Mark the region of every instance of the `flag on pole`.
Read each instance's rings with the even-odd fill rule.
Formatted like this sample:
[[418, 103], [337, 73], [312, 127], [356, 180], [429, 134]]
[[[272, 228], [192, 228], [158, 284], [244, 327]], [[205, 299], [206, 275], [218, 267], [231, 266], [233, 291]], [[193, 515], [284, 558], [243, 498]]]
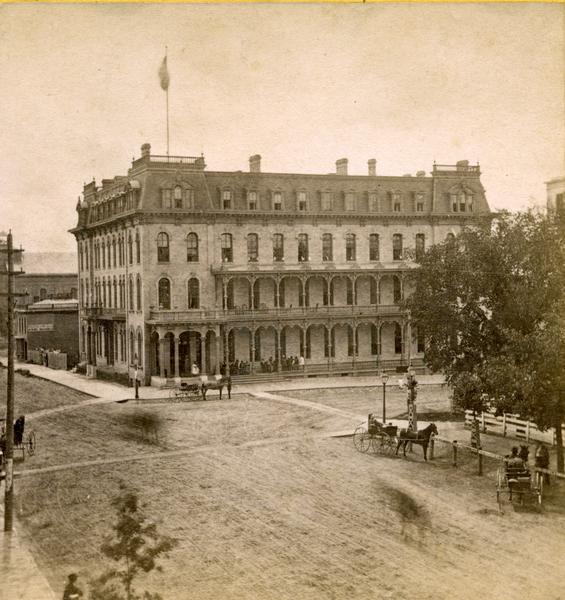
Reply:
[[159, 76], [161, 88], [166, 91], [168, 90], [170, 79], [167, 66], [167, 56], [165, 55], [159, 69]]

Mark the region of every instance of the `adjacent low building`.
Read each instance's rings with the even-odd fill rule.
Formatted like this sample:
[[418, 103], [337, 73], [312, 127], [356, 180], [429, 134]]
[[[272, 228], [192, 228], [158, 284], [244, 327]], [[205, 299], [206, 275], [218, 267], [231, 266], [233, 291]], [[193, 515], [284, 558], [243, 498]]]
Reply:
[[78, 224], [72, 231], [77, 239], [79, 271], [80, 353], [94, 369], [120, 374], [136, 366], [147, 383], [160, 384], [189, 375], [193, 361], [205, 372], [213, 373], [224, 362], [245, 361], [255, 373], [267, 359], [279, 366], [287, 356], [304, 356], [307, 370], [347, 371], [422, 364], [424, 337], [412, 327], [400, 304], [411, 288], [411, 273], [417, 266], [415, 260], [430, 245], [440, 242], [490, 213], [478, 167], [463, 160], [454, 165], [435, 165], [429, 175], [422, 171], [413, 176], [378, 176], [376, 160], [370, 159], [366, 176], [348, 174], [348, 159], [337, 160], [334, 174], [264, 173], [259, 154], [250, 157], [248, 172], [207, 171], [204, 157], [152, 155], [147, 143], [126, 174], [85, 185], [77, 206]]

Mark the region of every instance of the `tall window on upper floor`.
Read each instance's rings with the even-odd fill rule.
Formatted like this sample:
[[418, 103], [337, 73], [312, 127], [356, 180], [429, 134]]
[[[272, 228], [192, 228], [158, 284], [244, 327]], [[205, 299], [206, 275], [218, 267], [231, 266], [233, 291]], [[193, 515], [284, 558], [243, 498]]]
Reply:
[[369, 192], [368, 196], [369, 206], [369, 210], [372, 212], [378, 212], [378, 194], [375, 192]]
[[297, 195], [297, 199], [298, 211], [307, 211], [308, 208], [307, 203], [307, 195], [306, 191], [299, 191]]
[[232, 207], [232, 194], [231, 190], [223, 190], [222, 193], [222, 208], [225, 210], [230, 210]]
[[403, 243], [402, 234], [393, 234], [393, 260], [402, 260], [403, 248]]
[[164, 232], [160, 232], [157, 237], [157, 256], [158, 262], [169, 262], [170, 257], [169, 250], [169, 238], [168, 234]]
[[136, 307], [138, 311], [141, 310], [142, 304], [142, 286], [141, 279], [139, 274], [137, 274], [136, 279]]
[[114, 268], [116, 268], [117, 264], [116, 255], [116, 241], [115, 236], [112, 236], [112, 263]]
[[183, 191], [184, 201], [184, 208], [188, 210], [193, 210], [194, 208], [194, 190], [190, 189], [186, 189]]
[[279, 262], [284, 260], [284, 238], [283, 234], [273, 234], [273, 261]]
[[277, 211], [281, 211], [282, 209], [282, 192], [276, 190], [273, 194], [273, 210]]
[[84, 268], [83, 251], [83, 245], [80, 241], [78, 246], [79, 252], [79, 262], [81, 272]]
[[88, 271], [89, 267], [89, 251], [88, 242], [87, 242], [84, 249], [85, 261], [85, 267]]
[[254, 190], [250, 191], [248, 191], [247, 195], [248, 209], [251, 210], [257, 210], [257, 192]]
[[198, 262], [199, 258], [199, 247], [198, 234], [192, 232], [187, 235], [187, 262]]
[[425, 235], [421, 233], [415, 235], [415, 257], [417, 261], [421, 260], [424, 256], [425, 252]]
[[101, 245], [101, 250], [102, 268], [104, 269], [106, 266], [106, 258], [105, 243], [103, 239]]
[[173, 192], [174, 208], [177, 209], [182, 209], [183, 207], [183, 191], [181, 187], [182, 186], [175, 186]]
[[322, 260], [325, 262], [329, 262], [333, 261], [333, 237], [331, 233], [327, 233], [322, 235]]
[[355, 234], [350, 233], [346, 235], [346, 261], [356, 261], [356, 238]]
[[170, 189], [162, 189], [161, 203], [161, 207], [164, 209], [171, 209], [172, 207], [172, 190]]
[[221, 256], [222, 262], [233, 262], [233, 250], [232, 235], [228, 233], [221, 234]]
[[473, 193], [466, 191], [462, 190], [455, 193], [450, 194], [451, 198], [452, 212], [473, 212]]
[[165, 278], [161, 278], [158, 283], [158, 295], [159, 307], [160, 309], [169, 310], [171, 306], [171, 292], [170, 283], [169, 279]]
[[84, 305], [86, 306], [90, 306], [90, 289], [89, 282], [87, 279], [85, 282], [85, 298]]
[[332, 197], [331, 192], [327, 191], [323, 191], [322, 193], [321, 191], [321, 210], [324, 211], [330, 211], [332, 208]]
[[128, 235], [128, 246], [129, 264], [132, 265], [133, 263], [133, 240], [131, 232], [131, 230]]
[[116, 277], [115, 276], [113, 280], [114, 298], [114, 307], [118, 308], [118, 285]]
[[129, 303], [128, 310], [131, 311], [135, 310], [134, 299], [134, 282], [133, 275], [129, 274], [128, 289], [128, 299]]
[[111, 268], [112, 266], [111, 244], [111, 239], [112, 238], [108, 237], [107, 242], [106, 249], [107, 247], [107, 262], [108, 268]]
[[188, 280], [187, 293], [187, 303], [188, 309], [196, 309], [200, 308], [199, 295], [199, 280], [196, 278], [192, 278]]
[[401, 212], [401, 200], [400, 193], [396, 192], [392, 192], [392, 198], [393, 212]]
[[298, 234], [298, 262], [305, 262], [309, 260], [308, 236], [307, 234]]
[[136, 231], [135, 237], [136, 251], [136, 260], [137, 264], [140, 264], [141, 260], [141, 250], [140, 239], [140, 235], [139, 231]]
[[354, 211], [355, 209], [355, 193], [351, 192], [346, 192], [345, 195], [345, 210], [348, 211]]
[[376, 261], [380, 260], [379, 239], [379, 235], [374, 233], [369, 235], [369, 261]]
[[416, 201], [415, 206], [416, 212], [424, 212], [424, 206], [425, 198], [424, 193], [420, 192], [419, 191], [416, 195]]
[[247, 257], [249, 262], [258, 262], [258, 235], [255, 233], [250, 233], [247, 237]]

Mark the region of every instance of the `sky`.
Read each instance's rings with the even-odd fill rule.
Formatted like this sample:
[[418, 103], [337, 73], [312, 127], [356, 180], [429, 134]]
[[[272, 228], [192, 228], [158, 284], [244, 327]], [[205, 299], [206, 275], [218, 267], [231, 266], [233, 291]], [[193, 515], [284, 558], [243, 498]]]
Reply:
[[12, 228], [15, 241], [29, 251], [74, 251], [76, 242], [68, 230], [76, 225], [75, 207], [84, 182], [124, 175], [145, 141], [151, 143], [153, 154], [166, 154], [165, 94], [159, 85], [158, 70], [167, 45], [170, 77], [170, 154], [194, 156], [203, 153], [209, 170], [248, 170], [248, 156], [261, 153], [263, 172], [334, 173], [336, 159], [348, 157], [350, 174], [367, 174], [367, 159], [376, 158], [378, 175], [400, 175], [432, 170], [433, 161], [450, 165], [463, 158], [480, 163], [490, 208], [518, 210], [545, 203], [545, 181], [565, 174], [564, 4], [514, 4], [252, 5], [0, 5], [0, 139], [3, 146], [0, 204], [0, 229]]

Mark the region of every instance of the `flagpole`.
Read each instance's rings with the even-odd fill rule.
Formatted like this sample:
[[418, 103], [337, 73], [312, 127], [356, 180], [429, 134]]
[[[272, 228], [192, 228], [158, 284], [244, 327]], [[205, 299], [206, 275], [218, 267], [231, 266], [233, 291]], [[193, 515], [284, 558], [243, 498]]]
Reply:
[[[168, 87], [169, 87], [167, 84], [166, 95], [166, 117], [167, 139], [167, 157], [169, 157], [169, 100]], [[167, 57], [167, 45], [166, 48], [166, 52], [165, 57]]]

